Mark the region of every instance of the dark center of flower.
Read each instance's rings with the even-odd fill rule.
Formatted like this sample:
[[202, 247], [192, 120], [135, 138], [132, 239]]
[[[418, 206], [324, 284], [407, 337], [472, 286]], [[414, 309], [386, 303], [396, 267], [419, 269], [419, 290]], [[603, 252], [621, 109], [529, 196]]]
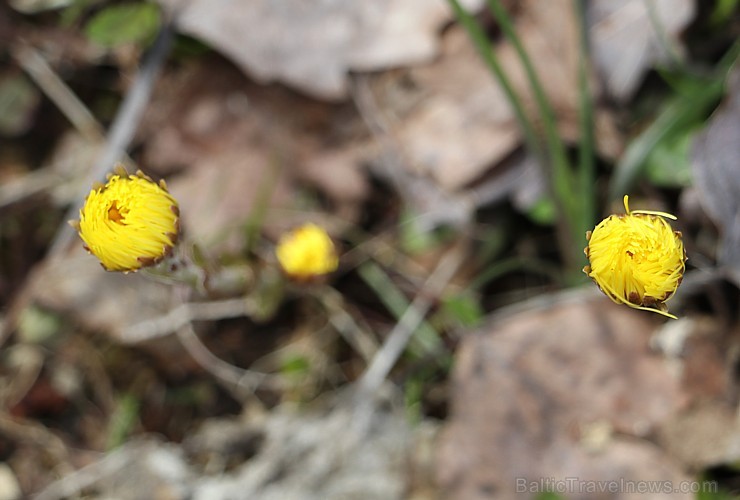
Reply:
[[124, 217], [128, 211], [123, 208], [119, 208], [116, 201], [113, 201], [108, 211], [108, 219], [116, 223], [124, 225]]

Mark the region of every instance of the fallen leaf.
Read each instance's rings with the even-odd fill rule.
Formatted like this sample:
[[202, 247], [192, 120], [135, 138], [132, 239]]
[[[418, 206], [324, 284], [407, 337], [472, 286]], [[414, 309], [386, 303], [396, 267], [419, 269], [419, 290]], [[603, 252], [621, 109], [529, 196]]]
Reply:
[[707, 402], [678, 415], [663, 425], [657, 435], [658, 442], [674, 457], [693, 469], [703, 469], [737, 461], [740, 456], [740, 424], [737, 420], [735, 408], [719, 402]]
[[[387, 122], [386, 130], [400, 146], [405, 165], [413, 174], [432, 177], [445, 191], [461, 190], [485, 176], [522, 145], [522, 134], [508, 99], [474, 48], [466, 32], [461, 27], [452, 27], [442, 36], [440, 57], [431, 64], [415, 66], [403, 72], [382, 74], [372, 79], [372, 91], [378, 103], [377, 121]], [[556, 115], [558, 130], [565, 141], [576, 143], [579, 139], [578, 34], [571, 1], [555, 0], [545, 4], [535, 1], [521, 3], [516, 20], [516, 29], [530, 57]], [[526, 74], [511, 44], [503, 40], [494, 47], [505, 73], [521, 97], [525, 107], [534, 116], [539, 116]], [[597, 153], [606, 158], [614, 158], [621, 153], [623, 141], [609, 109], [597, 106], [594, 115]], [[592, 78], [591, 91], [597, 97], [598, 91], [596, 79]]]
[[[566, 0], [557, 0], [544, 3], [537, 0], [522, 2], [523, 9], [516, 21], [516, 28], [525, 50], [530, 58], [555, 113], [559, 133], [566, 142], [577, 143], [580, 139], [580, 90], [578, 81], [580, 54], [579, 28], [573, 3]], [[622, 153], [623, 139], [616, 126], [615, 120], [610, 109], [599, 105], [602, 90], [594, 73], [588, 76], [589, 89], [594, 106], [594, 137], [598, 154], [606, 158], [614, 158]], [[502, 43], [497, 50], [504, 70], [509, 77], [513, 86], [524, 100], [525, 108], [540, 116], [527, 76], [512, 45], [508, 43]]]
[[656, 65], [666, 63], [675, 57], [679, 57], [684, 51], [679, 39], [681, 32], [695, 16], [696, 8], [694, 0], [629, 0], [618, 2], [609, 0], [595, 0], [588, 3], [591, 48], [594, 62], [603, 77], [608, 92], [620, 102], [625, 102], [633, 96], [646, 73]]
[[695, 137], [692, 153], [692, 171], [695, 185], [704, 209], [721, 230], [721, 238], [717, 258], [719, 265], [726, 269], [730, 278], [740, 287], [740, 171], [737, 166], [740, 156], [740, 144], [737, 139], [740, 135], [740, 68], [736, 66], [727, 79], [727, 97], [710, 119], [705, 129]]
[[[244, 243], [244, 224], [261, 203], [270, 208], [297, 208], [294, 187], [299, 179], [316, 185], [345, 208], [343, 214], [359, 213], [352, 207], [359, 206], [368, 191], [367, 180], [352, 163], [357, 156], [350, 145], [328, 146], [323, 136], [331, 136], [337, 112], [331, 105], [314, 101], [277, 87], [262, 87], [251, 83], [234, 68], [221, 59], [195, 63], [166, 79], [160, 87], [140, 130], [143, 141], [144, 166], [161, 174], [171, 174], [167, 185], [180, 203], [183, 224], [189, 239], [206, 248], [239, 252]], [[264, 221], [266, 229], [273, 235], [285, 230], [290, 224], [283, 218], [270, 217]]]
[[[398, 185], [415, 187], [401, 194], [420, 214], [426, 213], [426, 200], [434, 200], [433, 206], [444, 207], [429, 216], [430, 226], [442, 222], [463, 223], [477, 206], [506, 195], [509, 190], [518, 188], [508, 176], [492, 170], [521, 146], [522, 137], [508, 101], [476, 52], [466, 33], [456, 26], [446, 30], [439, 43], [440, 57], [429, 64], [357, 78], [361, 82], [367, 79], [375, 105], [363, 118], [370, 123], [374, 136], [368, 139], [366, 130], [327, 142], [316, 128], [307, 134], [307, 130], [281, 126], [286, 142], [278, 145], [299, 160], [295, 166], [295, 177], [319, 185], [337, 203], [339, 214], [351, 220], [358, 209], [357, 201], [367, 196], [368, 186], [362, 166], [389, 163], [387, 170], [405, 169], [410, 174]], [[335, 61], [333, 64], [318, 65], [327, 73], [310, 78], [311, 85], [324, 85], [322, 77], [341, 81], [344, 89], [346, 68], [335, 62], [342, 58], [334, 52], [340, 48], [323, 49], [325, 41], [315, 33], [313, 16], [294, 35], [279, 43], [273, 40], [298, 12], [290, 1], [280, 5], [285, 10], [279, 13], [276, 7], [250, 6], [249, 13], [230, 10], [226, 21], [219, 6], [210, 2], [207, 8], [195, 1], [181, 13], [183, 26], [196, 31], [211, 30], [221, 38], [230, 37], [226, 44], [232, 46], [242, 39], [229, 27], [240, 19], [239, 33], [250, 33], [250, 40], [239, 45], [239, 53], [231, 56], [243, 68], [250, 53], [261, 50], [272, 55], [270, 65], [292, 65], [298, 58], [309, 69], [314, 68], [313, 58], [326, 57]], [[558, 128], [567, 141], [577, 141], [579, 136], [577, 87], [578, 39], [571, 2], [558, 0], [544, 9], [539, 2], [529, 2], [520, 7], [517, 28], [543, 80], [558, 117]], [[171, 151], [170, 160], [184, 161], [201, 140], [212, 141], [199, 132], [182, 134], [183, 125], [190, 120], [175, 120], [174, 124], [164, 124], [153, 138], [158, 143], [150, 149]], [[600, 156], [617, 157], [623, 144], [609, 110], [598, 108], [595, 110], [597, 145]], [[505, 69], [518, 89], [528, 89], [526, 77], [510, 45], [504, 41], [496, 46]], [[289, 116], [292, 121], [299, 107], [268, 110], [272, 105], [248, 95], [253, 110], [262, 107], [266, 111], [255, 115], [274, 123], [276, 116]], [[365, 22], [363, 2], [339, 7], [333, 1], [326, 4], [327, 10], [335, 9], [339, 20], [353, 11], [362, 31]], [[486, 185], [481, 192], [489, 194], [498, 174], [506, 178], [501, 181], [507, 192], [496, 189], [496, 197], [466, 192], [469, 186], [486, 178]], [[395, 38], [382, 31], [375, 42], [391, 53], [390, 45]], [[406, 3], [374, 5], [379, 12], [387, 8], [394, 12]], [[333, 114], [333, 119], [349, 121], [341, 127], [352, 129], [355, 118]], [[191, 101], [198, 96], [184, 95], [178, 102], [188, 98], [193, 111], [203, 104]], [[533, 107], [530, 92], [522, 90], [528, 109]], [[427, 6], [419, 11], [430, 17], [437, 7]], [[262, 15], [261, 26], [251, 31], [247, 28]], [[270, 28], [276, 32], [263, 39], [256, 35]], [[448, 19], [446, 6], [435, 19]], [[404, 44], [395, 46], [400, 55], [408, 48]], [[221, 99], [225, 92], [212, 93], [212, 99]], [[551, 28], [553, 19], [566, 28]], [[464, 199], [444, 200], [459, 193]], [[351, 66], [361, 70], [376, 69], [373, 67]], [[272, 93], [266, 86], [258, 94]]]
[[185, 175], [175, 178], [169, 185], [170, 191], [180, 202], [182, 223], [189, 241], [195, 242], [212, 252], [216, 250], [237, 253], [243, 248], [245, 243], [244, 227], [252, 212], [257, 209], [261, 194], [274, 185], [265, 201], [270, 207], [289, 206], [290, 190], [284, 177], [272, 178], [279, 175], [264, 153], [245, 144], [243, 148], [229, 149], [202, 159], [196, 168], [190, 168]]
[[[193, 0], [184, 4], [176, 0], [159, 0], [160, 4], [174, 12], [180, 30], [203, 41], [233, 60], [236, 64], [257, 81], [263, 83], [278, 81], [318, 97], [339, 100], [347, 95], [347, 75], [350, 70], [370, 71], [428, 61], [437, 53], [437, 29], [452, 16], [447, 2], [443, 0], [407, 0], [399, 3], [389, 0], [368, 0], [360, 2], [347, 2], [343, 0], [259, 0], [243, 3], [226, 0]], [[482, 4], [481, 0], [463, 0], [467, 7], [475, 8]]]
[[88, 330], [105, 332], [121, 341], [120, 334], [127, 326], [146, 320], [162, 316], [173, 307], [174, 301], [171, 286], [148, 279], [140, 273], [127, 274], [107, 272], [102, 269], [97, 259], [83, 250], [81, 241], [69, 254], [39, 269], [38, 274], [34, 279], [31, 293], [35, 303], [50, 310], [64, 313]]
[[[466, 32], [460, 28], [451, 28], [442, 40], [443, 51], [440, 59], [432, 64], [410, 69], [408, 79], [417, 91], [416, 103], [395, 125], [398, 141], [413, 173], [431, 176], [444, 189], [451, 191], [462, 188], [505, 157], [521, 144], [521, 135], [506, 97], [481, 60], [471, 43]], [[397, 98], [390, 92], [399, 92], [386, 84], [380, 95], [387, 114], [399, 112], [392, 108]]]
[[305, 148], [300, 164], [296, 170], [296, 176], [312, 185], [317, 186], [334, 202], [335, 206], [334, 214], [339, 218], [349, 221], [358, 220], [361, 210], [361, 206], [359, 202], [366, 199], [370, 191], [369, 183], [362, 165], [367, 161], [368, 151], [364, 144], [350, 142], [346, 144], [339, 144], [332, 148], [321, 147], [315, 148]]
[[737, 362], [737, 331], [728, 331], [726, 325], [716, 317], [683, 318], [666, 324], [656, 332], [651, 341], [655, 349], [663, 354], [669, 368], [680, 378], [682, 389], [687, 401], [685, 407], [660, 425], [656, 433], [658, 443], [686, 467], [693, 470], [698, 470], [734, 462], [740, 458], [740, 423], [735, 416], [737, 401], [737, 381], [734, 375]]
[[[590, 481], [670, 481], [675, 485], [689, 478], [667, 455], [648, 440], [640, 440], [676, 411], [681, 401], [678, 380], [670, 374], [661, 358], [650, 352], [647, 340], [655, 318], [612, 304], [608, 299], [580, 294], [549, 301], [546, 305], [516, 313], [464, 338], [459, 350], [452, 382], [451, 416], [442, 433], [437, 459], [440, 482], [447, 498], [520, 498], [525, 491], [516, 491], [522, 480], [529, 485], [548, 477], [555, 481], [577, 478], [571, 489], [563, 492], [569, 498], [635, 499], [640, 497], [627, 491], [599, 493], [580, 491]], [[538, 491], [526, 490], [530, 495], [546, 490], [540, 482]], [[598, 438], [594, 437], [594, 428], [605, 429]], [[679, 498], [672, 494], [650, 498]]]

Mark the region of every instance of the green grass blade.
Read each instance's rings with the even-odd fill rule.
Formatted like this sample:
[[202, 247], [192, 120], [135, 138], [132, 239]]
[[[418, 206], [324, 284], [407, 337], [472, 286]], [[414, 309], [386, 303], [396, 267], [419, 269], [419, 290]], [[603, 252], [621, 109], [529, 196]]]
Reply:
[[[358, 274], [369, 287], [374, 291], [378, 298], [397, 320], [400, 320], [410, 305], [410, 302], [381, 267], [373, 261], [367, 261], [358, 268]], [[430, 353], [438, 353], [443, 346], [439, 334], [427, 321], [423, 321], [419, 326], [412, 339], [412, 348], [417, 350], [413, 353], [420, 357]]]
[[552, 159], [555, 170], [556, 181], [562, 182], [564, 199], [569, 197], [573, 183], [566, 156], [564, 146], [558, 134], [555, 113], [544, 90], [533, 64], [508, 14], [499, 0], [488, 0], [487, 4], [491, 13], [495, 18], [506, 37], [511, 43], [522, 63], [530, 85], [544, 126], [545, 138], [550, 158]]
[[522, 64], [535, 99], [542, 122], [549, 163], [552, 170], [550, 178], [556, 206], [561, 216], [559, 222], [559, 244], [567, 267], [573, 271], [573, 282], [580, 281], [580, 263], [582, 259], [578, 249], [585, 231], [582, 227], [584, 209], [582, 199], [583, 194], [578, 188], [566, 152], [565, 146], [559, 135], [555, 113], [534, 66], [508, 14], [499, 0], [487, 0], [487, 6], [517, 54]]
[[624, 194], [628, 192], [636, 178], [641, 174], [647, 158], [653, 149], [662, 141], [693, 123], [698, 123], [710, 110], [722, 96], [724, 87], [724, 80], [729, 69], [736, 61], [740, 53], [740, 42], [736, 42], [718, 64], [718, 77], [708, 82], [700, 84], [695, 84], [693, 90], [674, 96], [669, 102], [651, 125], [631, 142], [621, 159], [617, 164], [610, 183], [609, 194], [610, 201], [621, 199]]
[[517, 120], [524, 134], [527, 147], [534, 153], [546, 164], [541, 144], [532, 124], [528, 118], [521, 100], [519, 96], [515, 91], [499, 62], [484, 31], [470, 13], [461, 6], [458, 0], [448, 0], [457, 18], [470, 37], [483, 60], [500, 85], [513, 109]]
[[590, 55], [588, 37], [588, 30], [586, 16], [586, 0], [574, 0], [574, 10], [577, 16], [579, 31], [579, 46], [580, 52], [578, 73], [579, 88], [580, 132], [578, 178], [578, 187], [581, 203], [580, 211], [581, 221], [578, 230], [584, 232], [592, 228], [596, 212], [595, 205], [595, 145], [593, 107], [588, 80]]

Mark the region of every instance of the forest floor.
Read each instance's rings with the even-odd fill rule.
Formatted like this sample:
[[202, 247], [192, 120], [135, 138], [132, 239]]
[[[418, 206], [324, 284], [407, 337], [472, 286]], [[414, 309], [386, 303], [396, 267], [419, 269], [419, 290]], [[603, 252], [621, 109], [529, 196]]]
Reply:
[[[740, 245], [740, 73], [737, 64], [740, 17], [736, 0], [511, 1], [481, 0], [252, 1], [117, 2], [13, 0], [0, 6], [0, 500], [73, 498], [158, 499], [536, 499], [732, 498], [739, 493]], [[165, 182], [179, 206], [180, 236], [172, 259], [155, 268], [126, 273], [105, 271], [66, 221], [78, 218], [85, 196], [119, 164]], [[672, 213], [689, 261], [666, 316], [613, 303], [584, 273], [586, 233], [611, 214], [624, 214], [627, 193], [631, 209]], [[331, 236], [338, 269], [299, 280], [287, 273], [275, 252], [286, 234], [309, 222]]]

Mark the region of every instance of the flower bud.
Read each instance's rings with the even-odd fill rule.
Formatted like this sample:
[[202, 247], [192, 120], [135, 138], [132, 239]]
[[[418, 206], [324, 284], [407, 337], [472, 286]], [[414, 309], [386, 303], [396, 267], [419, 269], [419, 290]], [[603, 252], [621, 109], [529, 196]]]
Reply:
[[157, 183], [139, 171], [134, 176], [123, 173], [110, 175], [106, 184], [93, 187], [80, 211], [80, 221], [72, 223], [85, 243], [85, 248], [99, 259], [104, 268], [109, 271], [128, 272], [156, 264], [171, 253], [177, 241], [179, 232], [179, 213], [178, 202], [168, 193], [164, 180]]
[[593, 231], [587, 233], [588, 246], [584, 249], [591, 265], [584, 267], [584, 272], [593, 279], [602, 291], [615, 302], [639, 309], [655, 312], [676, 319], [674, 315], [667, 312], [666, 302], [675, 292], [681, 282], [685, 268], [686, 256], [680, 232], [674, 231], [666, 219], [677, 219], [669, 213], [639, 210], [629, 211], [628, 196], [624, 195], [625, 214], [611, 215], [596, 226]]
[[298, 228], [282, 236], [276, 248], [276, 256], [281, 266], [287, 275], [298, 280], [305, 280], [332, 272], [337, 269], [338, 259], [334, 245], [331, 239], [324, 229], [309, 223]]

